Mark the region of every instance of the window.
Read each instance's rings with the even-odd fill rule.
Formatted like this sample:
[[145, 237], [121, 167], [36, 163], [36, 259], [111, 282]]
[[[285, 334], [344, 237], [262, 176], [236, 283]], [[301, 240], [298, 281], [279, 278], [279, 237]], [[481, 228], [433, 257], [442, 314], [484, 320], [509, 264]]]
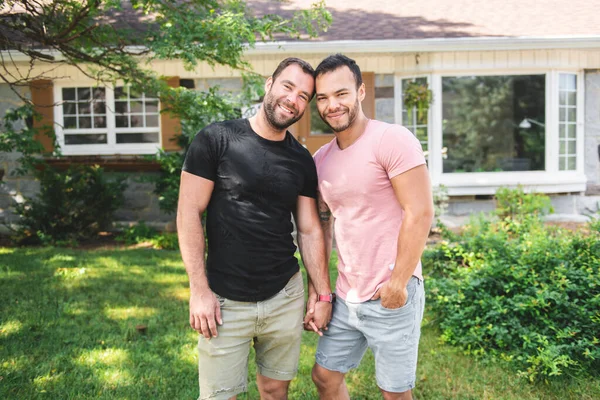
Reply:
[[[419, 114], [416, 107], [414, 107], [409, 110], [405, 107], [403, 102], [402, 109], [402, 117], [403, 125], [413, 133], [421, 143], [423, 151], [428, 153], [428, 117], [427, 112]], [[402, 94], [404, 98], [404, 89], [408, 83], [413, 82], [424, 85], [427, 84], [427, 78], [421, 77], [420, 78], [402, 79]]]
[[515, 171], [532, 171], [545, 170], [545, 75], [517, 75], [513, 76], [476, 76], [442, 77], [442, 132], [443, 146], [447, 148], [447, 158], [443, 162], [443, 172], [492, 172]]
[[[405, 76], [397, 73], [395, 80], [396, 121], [405, 126], [415, 134], [428, 154], [428, 165], [433, 185], [446, 185], [451, 196], [495, 194], [497, 187], [521, 185], [530, 190], [547, 193], [579, 192], [585, 190], [586, 179], [582, 161], [583, 141], [581, 74], [572, 72], [548, 70], [511, 73], [508, 69], [506, 74], [442, 74], [433, 72], [427, 76]], [[409, 82], [428, 83], [433, 93], [433, 100], [427, 113], [420, 115], [416, 109], [407, 110], [403, 103], [403, 89]]]
[[126, 86], [108, 87], [96, 87], [80, 85], [57, 87], [55, 91], [59, 105], [55, 110], [55, 120], [58, 126], [57, 135], [62, 152], [66, 155], [81, 154], [152, 154], [160, 147], [160, 106], [158, 98], [141, 93], [136, 93]]
[[576, 149], [577, 139], [576, 135], [577, 129], [577, 76], [572, 74], [559, 74], [559, 170], [575, 170], [577, 158]]

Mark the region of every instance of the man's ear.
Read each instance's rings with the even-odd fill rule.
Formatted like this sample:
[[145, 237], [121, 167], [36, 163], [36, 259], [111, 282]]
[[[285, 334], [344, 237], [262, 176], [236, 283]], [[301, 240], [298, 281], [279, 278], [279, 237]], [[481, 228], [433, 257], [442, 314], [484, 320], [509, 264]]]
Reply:
[[366, 95], [366, 90], [364, 82], [363, 82], [359, 88], [358, 91], [358, 97], [360, 102], [362, 102], [364, 99]]
[[271, 76], [266, 80], [264, 88], [265, 89], [265, 93], [267, 93], [269, 92], [271, 87], [272, 87], [273, 81], [272, 76]]

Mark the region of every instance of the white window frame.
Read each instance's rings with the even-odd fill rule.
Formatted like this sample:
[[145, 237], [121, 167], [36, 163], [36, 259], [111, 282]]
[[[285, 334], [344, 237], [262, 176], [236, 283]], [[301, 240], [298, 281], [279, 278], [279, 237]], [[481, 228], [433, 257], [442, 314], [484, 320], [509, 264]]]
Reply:
[[[563, 193], [584, 192], [586, 188], [586, 178], [584, 170], [584, 127], [583, 122], [584, 108], [584, 78], [582, 70], [528, 69], [498, 69], [491, 71], [487, 70], [451, 71], [436, 71], [430, 74], [410, 74], [396, 73], [395, 78], [395, 117], [396, 123], [402, 124], [402, 80], [427, 76], [430, 89], [433, 93], [433, 102], [428, 111], [428, 125], [429, 147], [428, 166], [433, 186], [443, 185], [447, 187], [448, 194], [454, 196], [483, 195], [493, 195], [499, 187], [510, 187], [523, 186], [524, 190], [545, 193]], [[442, 120], [442, 77], [477, 76], [540, 75], [546, 75], [546, 114], [545, 171], [474, 172], [464, 173], [444, 173], [442, 153], [443, 143]], [[559, 171], [558, 103], [559, 73], [577, 74], [577, 122], [576, 126], [577, 154], [576, 169], [571, 171]]]
[[[65, 130], [63, 127], [63, 108], [62, 89], [67, 88], [90, 87], [98, 87], [97, 82], [83, 81], [65, 81], [63, 82], [56, 82], [53, 89], [55, 102], [54, 115], [56, 139], [60, 147], [60, 151], [62, 155], [136, 155], [155, 154], [158, 150], [162, 148], [160, 101], [158, 103], [158, 127], [146, 128], [116, 128], [115, 119], [115, 108], [114, 87], [126, 86], [119, 82], [115, 86], [105, 85], [106, 103], [106, 128], [99, 128], [82, 130], [78, 130], [79, 132], [90, 133], [107, 133], [107, 144], [93, 144], [65, 145]], [[128, 129], [133, 133], [158, 133], [158, 143], [116, 143], [116, 137], [117, 133], [126, 133]]]

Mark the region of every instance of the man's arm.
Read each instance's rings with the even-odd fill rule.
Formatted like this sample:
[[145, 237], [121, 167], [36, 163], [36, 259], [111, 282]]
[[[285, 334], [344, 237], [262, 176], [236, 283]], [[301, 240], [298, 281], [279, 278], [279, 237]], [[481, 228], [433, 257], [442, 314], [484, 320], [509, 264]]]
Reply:
[[[326, 252], [326, 262], [329, 262], [332, 250], [333, 236], [333, 225], [334, 219], [330, 210], [319, 192], [318, 191], [317, 204], [319, 219], [323, 233]], [[307, 312], [305, 318], [305, 326], [310, 330], [309, 322], [313, 317], [315, 305], [317, 302], [317, 298], [318, 294], [313, 285], [309, 276], [308, 278], [308, 289]]]
[[[315, 291], [314, 295], [319, 294], [331, 294], [328, 265], [325, 248], [324, 236], [319, 221], [315, 199], [303, 196], [298, 196], [297, 210], [295, 214], [298, 242], [301, 255], [308, 274], [309, 284], [313, 286]], [[325, 328], [331, 318], [331, 304], [326, 302], [318, 302], [315, 306], [314, 321], [317, 328]]]
[[428, 171], [424, 164], [391, 178], [391, 182], [397, 199], [404, 212], [404, 216], [398, 239], [397, 255], [393, 272], [390, 280], [378, 291], [373, 298], [381, 297], [381, 302], [384, 307], [392, 309], [401, 307], [407, 303], [407, 292], [406, 287], [420, 259], [426, 244], [434, 213], [432, 194]]
[[177, 226], [180, 250], [190, 283], [190, 326], [207, 338], [217, 337], [217, 323], [222, 324], [219, 302], [208, 285], [205, 268], [205, 238], [201, 218], [210, 200], [214, 186], [213, 181], [183, 171], [181, 177], [177, 215]]

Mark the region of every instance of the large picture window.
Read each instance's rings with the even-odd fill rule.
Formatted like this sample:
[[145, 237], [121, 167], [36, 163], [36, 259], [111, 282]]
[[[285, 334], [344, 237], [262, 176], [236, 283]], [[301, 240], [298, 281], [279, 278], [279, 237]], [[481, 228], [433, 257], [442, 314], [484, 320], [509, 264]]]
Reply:
[[545, 121], [546, 106], [545, 102], [546, 80], [545, 75], [511, 75], [507, 76], [476, 76], [442, 77], [442, 144], [447, 150], [447, 158], [443, 160], [443, 173], [464, 172], [538, 171], [545, 169], [546, 126]]
[[136, 93], [126, 86], [108, 87], [95, 87], [79, 85], [57, 87], [58, 106], [56, 110], [57, 134], [62, 152], [67, 155], [72, 154], [143, 154], [154, 153], [160, 145], [160, 105], [157, 97], [141, 93]]

